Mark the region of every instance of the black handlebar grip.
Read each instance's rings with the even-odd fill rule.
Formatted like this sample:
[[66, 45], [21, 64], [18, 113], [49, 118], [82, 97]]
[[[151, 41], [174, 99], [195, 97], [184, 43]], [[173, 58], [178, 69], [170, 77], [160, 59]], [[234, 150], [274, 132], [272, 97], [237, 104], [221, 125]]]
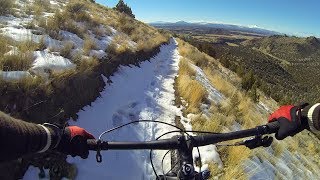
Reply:
[[266, 125], [268, 129], [268, 131], [270, 134], [273, 133], [277, 133], [280, 127], [280, 123], [278, 121], [275, 121], [271, 122], [267, 124]]
[[88, 139], [87, 141], [88, 149], [91, 150], [97, 150], [98, 148], [97, 144], [97, 140], [95, 139]]

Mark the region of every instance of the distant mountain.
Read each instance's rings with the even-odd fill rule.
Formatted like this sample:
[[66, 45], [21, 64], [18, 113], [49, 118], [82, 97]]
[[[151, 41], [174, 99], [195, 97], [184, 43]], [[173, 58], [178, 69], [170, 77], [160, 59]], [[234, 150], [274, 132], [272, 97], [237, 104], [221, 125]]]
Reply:
[[149, 23], [151, 26], [165, 28], [180, 27], [178, 28], [189, 27], [202, 28], [206, 28], [223, 29], [231, 31], [243, 31], [252, 33], [256, 33], [266, 35], [277, 35], [282, 34], [278, 32], [265, 29], [259, 28], [255, 26], [252, 27], [235, 25], [231, 24], [211, 23], [202, 22], [196, 23], [192, 23], [183, 21], [179, 21], [177, 22], [157, 22]]

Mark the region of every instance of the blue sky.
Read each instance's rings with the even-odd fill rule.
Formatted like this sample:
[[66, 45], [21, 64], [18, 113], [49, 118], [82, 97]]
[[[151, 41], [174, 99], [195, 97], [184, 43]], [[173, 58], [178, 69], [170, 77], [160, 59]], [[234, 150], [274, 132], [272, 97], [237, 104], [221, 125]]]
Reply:
[[[313, 35], [320, 37], [320, 0], [124, 0], [132, 9], [137, 19], [145, 22], [166, 21], [173, 22], [182, 20], [195, 22], [198, 21], [215, 22], [251, 26], [255, 25], [262, 28], [273, 30], [284, 33], [302, 36]], [[97, 3], [103, 4], [109, 7], [113, 7], [117, 4], [118, 0], [96, 0]]]

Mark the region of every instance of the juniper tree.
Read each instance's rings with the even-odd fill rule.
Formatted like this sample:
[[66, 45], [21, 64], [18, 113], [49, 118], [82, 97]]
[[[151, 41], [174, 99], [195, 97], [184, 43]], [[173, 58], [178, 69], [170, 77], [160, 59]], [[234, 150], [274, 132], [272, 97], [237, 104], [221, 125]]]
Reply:
[[131, 8], [125, 3], [124, 2], [123, 0], [119, 0], [119, 1], [115, 8], [114, 9], [118, 11], [126, 14], [133, 18], [135, 18], [135, 16], [132, 12]]

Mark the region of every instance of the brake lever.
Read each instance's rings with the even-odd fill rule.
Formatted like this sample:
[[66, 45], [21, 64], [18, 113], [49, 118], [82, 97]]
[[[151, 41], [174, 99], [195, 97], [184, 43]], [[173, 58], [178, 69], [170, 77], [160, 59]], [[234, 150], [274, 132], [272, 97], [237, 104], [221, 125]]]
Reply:
[[244, 145], [250, 149], [254, 149], [260, 147], [268, 147], [272, 144], [273, 140], [273, 137], [267, 136], [266, 136], [262, 138], [262, 136], [255, 136], [254, 138], [250, 139], [244, 141], [243, 144]]

